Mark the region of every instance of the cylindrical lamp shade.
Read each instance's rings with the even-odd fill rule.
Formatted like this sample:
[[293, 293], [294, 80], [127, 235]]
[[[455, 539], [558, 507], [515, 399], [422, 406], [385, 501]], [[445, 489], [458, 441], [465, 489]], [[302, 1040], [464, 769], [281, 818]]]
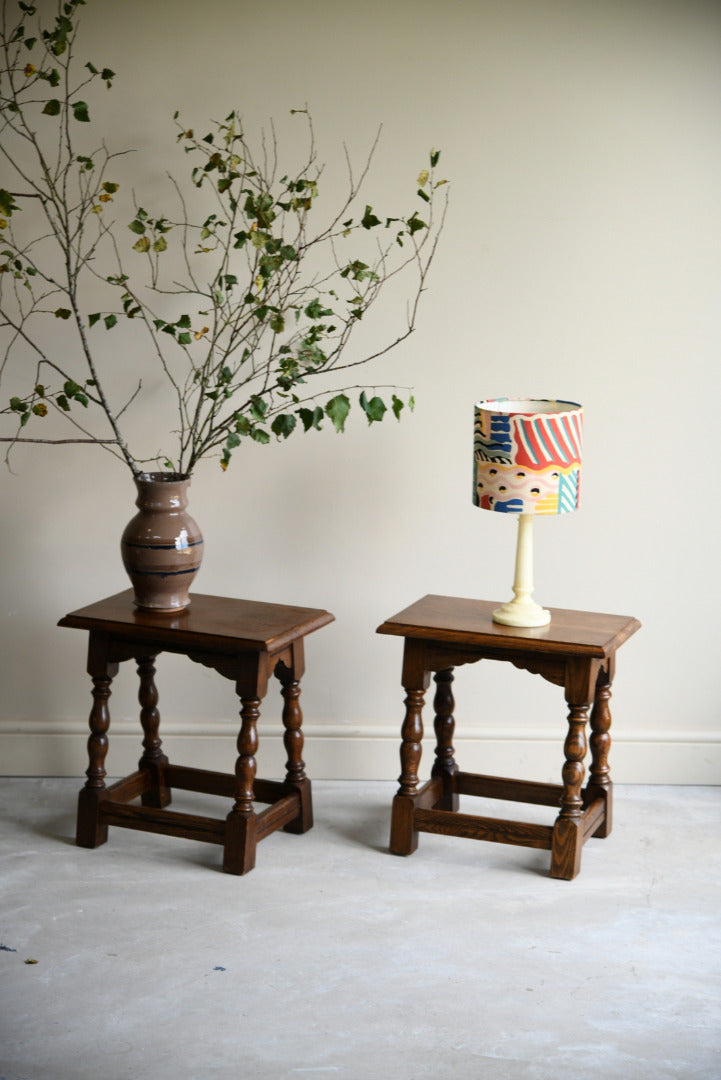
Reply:
[[558, 514], [574, 511], [579, 504], [583, 409], [578, 403], [554, 400], [530, 400], [490, 399], [475, 404], [473, 501], [478, 507], [499, 512], [523, 514]]

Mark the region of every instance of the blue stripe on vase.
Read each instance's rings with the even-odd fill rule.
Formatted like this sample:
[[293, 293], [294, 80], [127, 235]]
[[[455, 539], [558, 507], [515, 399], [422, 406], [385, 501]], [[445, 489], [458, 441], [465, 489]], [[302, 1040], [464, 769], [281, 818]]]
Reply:
[[177, 548], [175, 544], [145, 544], [129, 542], [123, 539], [121, 542], [122, 546], [143, 550], [155, 550], [159, 551], [166, 550], [172, 551], [179, 550], [185, 550], [204, 544], [202, 539], [195, 541], [189, 542], [182, 548]]
[[145, 570], [133, 568], [127, 572], [133, 576], [149, 576], [165, 578], [171, 576], [177, 576], [196, 573], [199, 568], [198, 564], [194, 566], [186, 569], [169, 571], [153, 570]]

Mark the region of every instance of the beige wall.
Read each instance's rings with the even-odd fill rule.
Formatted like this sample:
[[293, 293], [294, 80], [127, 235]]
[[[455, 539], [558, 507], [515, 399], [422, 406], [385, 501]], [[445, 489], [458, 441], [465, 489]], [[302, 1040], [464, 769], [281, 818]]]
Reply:
[[[237, 106], [255, 123], [308, 101], [314, 114], [320, 153], [329, 163], [328, 187], [342, 180], [342, 142], [359, 158], [384, 122], [369, 200], [404, 190], [434, 145], [453, 184], [448, 223], [416, 335], [367, 379], [415, 386], [416, 414], [369, 430], [357, 416], [343, 439], [329, 431], [266, 447], [244, 447], [225, 476], [213, 462], [199, 468], [192, 486], [192, 509], [206, 536], [206, 558], [197, 590], [330, 608], [338, 621], [309, 641], [303, 699], [308, 735], [306, 758], [312, 775], [395, 777], [402, 703], [399, 642], [373, 634], [380, 621], [426, 592], [505, 599], [511, 589], [514, 523], [473, 509], [469, 493], [473, 401], [483, 396], [559, 396], [582, 402], [587, 410], [582, 510], [571, 518], [541, 520], [536, 527], [536, 595], [545, 604], [633, 614], [644, 628], [620, 653], [613, 703], [617, 780], [718, 783], [721, 778], [717, 661], [719, 586], [712, 569], [721, 520], [708, 480], [717, 440], [721, 222], [721, 9], [695, 0], [498, 0], [290, 2], [89, 0], [85, 21], [89, 54], [120, 75], [106, 106], [114, 144], [140, 147], [133, 170], [154, 147], [152, 183], [160, 185], [174, 149], [170, 118], [178, 107], [192, 126]], [[0, 771], [51, 774], [82, 772], [89, 695], [82, 633], [54, 628], [64, 612], [125, 587], [117, 540], [133, 509], [131, 476], [100, 451], [25, 449], [14, 456], [12, 473], [0, 472]], [[491, 663], [458, 670], [456, 711], [465, 764], [555, 780], [565, 712], [559, 691], [536, 677]], [[159, 681], [169, 752], [225, 768], [232, 759], [237, 710], [230, 685], [204, 669], [170, 658], [161, 661]], [[119, 771], [137, 757], [135, 681], [129, 669], [115, 684], [110, 771]], [[260, 773], [278, 772], [283, 757], [276, 737], [261, 740]], [[117, 364], [143, 363], [117, 336]], [[274, 700], [265, 714], [274, 733], [279, 711]]]

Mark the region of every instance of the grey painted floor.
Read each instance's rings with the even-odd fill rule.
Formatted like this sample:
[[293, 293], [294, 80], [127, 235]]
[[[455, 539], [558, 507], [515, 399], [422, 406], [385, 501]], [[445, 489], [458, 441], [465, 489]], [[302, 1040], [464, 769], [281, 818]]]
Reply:
[[[12, 780], [0, 781], [2, 900], [0, 919], [0, 1080], [206, 1080], [331, 1080], [447, 1080], [553, 1080], [561, 1076], [576, 1080], [717, 1080], [721, 1075], [721, 844], [721, 788], [616, 787], [614, 834], [585, 845], [581, 875], [570, 883], [548, 878], [548, 852], [422, 834], [418, 851], [410, 858], [393, 858], [386, 850], [392, 783], [322, 782], [314, 784], [315, 828], [303, 837], [277, 833], [260, 844], [256, 869], [242, 879], [219, 873], [219, 847], [113, 828], [106, 846], [91, 852], [73, 846], [76, 780]], [[225, 814], [225, 805], [213, 799], [212, 814]]]

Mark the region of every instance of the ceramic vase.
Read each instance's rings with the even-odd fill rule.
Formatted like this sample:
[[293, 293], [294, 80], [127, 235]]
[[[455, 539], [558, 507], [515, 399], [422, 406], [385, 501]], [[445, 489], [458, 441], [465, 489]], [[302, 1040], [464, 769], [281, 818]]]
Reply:
[[135, 477], [138, 512], [126, 526], [121, 541], [123, 563], [134, 587], [136, 607], [159, 612], [178, 612], [190, 604], [189, 589], [200, 566], [203, 550], [203, 539], [199, 527], [187, 511], [189, 476], [170, 473], [144, 473]]

